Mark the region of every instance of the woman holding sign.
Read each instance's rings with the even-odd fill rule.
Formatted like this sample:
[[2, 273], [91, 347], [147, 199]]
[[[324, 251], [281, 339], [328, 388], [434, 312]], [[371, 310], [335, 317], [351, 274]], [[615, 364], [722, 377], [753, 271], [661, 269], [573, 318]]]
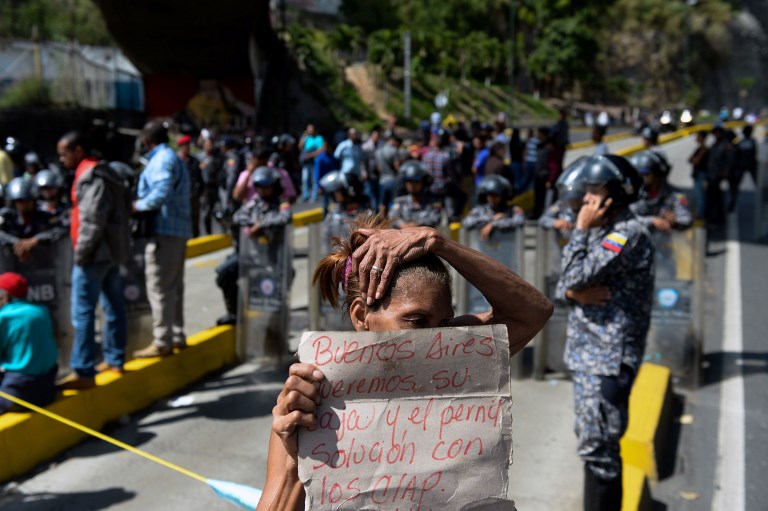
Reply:
[[[378, 217], [362, 216], [353, 224], [349, 238], [336, 240], [334, 251], [320, 262], [314, 276], [323, 297], [350, 317], [356, 331], [378, 331], [501, 324], [507, 325], [511, 356], [521, 350], [543, 326], [554, 310], [551, 302], [531, 285], [497, 261], [447, 238], [433, 228], [417, 227], [399, 230], [391, 229], [389, 222]], [[288, 378], [273, 410], [273, 430], [270, 441], [266, 484], [258, 510], [304, 509], [304, 490], [298, 475], [298, 426], [311, 427], [316, 425], [315, 411], [321, 400], [317, 388], [325, 376], [315, 365], [297, 362], [291, 366]], [[441, 259], [448, 263], [483, 294], [492, 308], [484, 313], [454, 317], [449, 274]]]

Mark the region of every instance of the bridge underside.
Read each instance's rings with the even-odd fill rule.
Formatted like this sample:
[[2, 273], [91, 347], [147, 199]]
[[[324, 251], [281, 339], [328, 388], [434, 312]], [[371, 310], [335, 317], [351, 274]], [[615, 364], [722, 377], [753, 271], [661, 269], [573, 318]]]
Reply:
[[204, 78], [253, 75], [252, 63], [254, 51], [258, 49], [265, 50], [272, 46], [275, 36], [271, 26], [268, 0], [132, 0], [128, 1], [112, 0], [93, 0], [102, 12], [108, 29], [120, 47], [143, 74], [185, 73]]

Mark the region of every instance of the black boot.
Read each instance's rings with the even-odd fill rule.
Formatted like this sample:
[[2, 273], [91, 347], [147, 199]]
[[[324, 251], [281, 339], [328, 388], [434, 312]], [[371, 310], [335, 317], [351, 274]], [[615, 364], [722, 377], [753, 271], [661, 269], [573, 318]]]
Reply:
[[613, 480], [608, 480], [602, 479], [596, 476], [589, 467], [585, 464], [584, 505], [584, 511], [621, 511], [622, 495], [622, 479], [621, 474]]

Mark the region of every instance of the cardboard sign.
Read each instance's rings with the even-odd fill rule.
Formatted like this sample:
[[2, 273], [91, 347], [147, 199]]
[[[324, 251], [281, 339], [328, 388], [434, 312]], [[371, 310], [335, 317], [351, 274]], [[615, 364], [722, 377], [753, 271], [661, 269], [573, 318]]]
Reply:
[[298, 349], [300, 361], [316, 364], [327, 377], [319, 387], [323, 402], [317, 411], [318, 426], [312, 430], [302, 429], [299, 434], [299, 474], [307, 494], [306, 508], [314, 510], [368, 510], [433, 511], [448, 509], [514, 509], [512, 502], [506, 500], [512, 445], [508, 338], [505, 326], [495, 325], [467, 328], [449, 328], [378, 332], [306, 332]]

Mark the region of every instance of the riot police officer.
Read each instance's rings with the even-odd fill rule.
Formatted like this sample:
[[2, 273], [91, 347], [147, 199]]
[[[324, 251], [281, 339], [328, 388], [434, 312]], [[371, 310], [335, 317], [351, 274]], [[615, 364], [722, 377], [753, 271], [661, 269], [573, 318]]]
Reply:
[[576, 218], [584, 196], [584, 186], [580, 179], [582, 168], [587, 161], [588, 157], [580, 157], [568, 166], [558, 178], [556, 184], [558, 191], [558, 200], [547, 209], [538, 220], [540, 228], [549, 230], [553, 229], [558, 231], [558, 237], [569, 239], [576, 222]]
[[[240, 227], [251, 237], [266, 236], [274, 230], [283, 229], [291, 222], [292, 217], [290, 204], [286, 202], [281, 202], [282, 187], [280, 173], [275, 169], [264, 166], [255, 170], [251, 180], [258, 194], [236, 211], [233, 217], [233, 224]], [[217, 320], [217, 325], [230, 324], [235, 324], [237, 320], [237, 301], [238, 289], [237, 282], [239, 275], [239, 260], [237, 251], [227, 257], [225, 261], [216, 268], [216, 284], [221, 288], [228, 313]]]
[[38, 208], [58, 218], [63, 226], [69, 226], [69, 221], [70, 207], [64, 194], [65, 183], [62, 175], [49, 169], [43, 169], [34, 176], [34, 180], [39, 195]]
[[333, 198], [333, 203], [329, 208], [324, 220], [325, 223], [335, 224], [350, 220], [355, 217], [358, 213], [370, 210], [369, 199], [364, 192], [364, 185], [357, 174], [339, 171], [333, 171], [322, 177], [318, 185], [324, 194], [328, 194]]
[[525, 225], [525, 212], [517, 206], [510, 206], [509, 202], [513, 196], [512, 184], [505, 177], [498, 175], [490, 175], [481, 181], [477, 190], [477, 204], [462, 222], [463, 227], [469, 230], [480, 229], [480, 236], [481, 240], [487, 240], [494, 230], [503, 231], [510, 231]]
[[231, 216], [240, 205], [234, 199], [232, 194], [236, 184], [239, 175], [243, 167], [239, 152], [237, 148], [237, 144], [233, 137], [228, 136], [224, 136], [221, 141], [221, 145], [223, 153], [223, 164], [221, 173], [219, 175], [219, 203], [220, 209], [217, 213], [217, 219], [224, 225], [228, 224]]
[[644, 180], [644, 184], [639, 194], [638, 200], [629, 207], [647, 228], [664, 232], [668, 232], [673, 229], [685, 229], [691, 226], [693, 220], [686, 195], [668, 183], [667, 177], [671, 169], [670, 164], [657, 152], [648, 150], [637, 153], [630, 157], [630, 161], [638, 171]]
[[578, 453], [585, 463], [584, 501], [586, 510], [620, 510], [622, 497], [622, 464], [618, 442], [626, 429], [630, 389], [643, 358], [650, 320], [654, 283], [654, 246], [649, 232], [628, 208], [637, 197], [641, 181], [636, 169], [625, 158], [615, 155], [591, 156], [582, 169], [580, 178], [586, 191], [571, 240], [564, 249], [561, 275], [557, 288], [557, 299], [568, 301], [569, 310], [565, 362], [573, 376]]
[[400, 169], [400, 174], [405, 186], [406, 195], [396, 196], [389, 214], [390, 218], [394, 221], [393, 225], [397, 228], [420, 226], [437, 227], [442, 219], [443, 204], [438, 198], [431, 195], [428, 190], [433, 178], [418, 160], [410, 160], [403, 163]]
[[60, 220], [49, 213], [39, 210], [36, 206], [36, 191], [34, 183], [30, 179], [20, 178], [14, 178], [6, 187], [6, 198], [10, 206], [0, 210], [0, 243], [13, 246], [14, 252], [21, 262], [26, 262], [31, 256], [32, 251], [41, 243], [49, 243], [57, 240], [65, 234], [67, 230], [61, 225]]

